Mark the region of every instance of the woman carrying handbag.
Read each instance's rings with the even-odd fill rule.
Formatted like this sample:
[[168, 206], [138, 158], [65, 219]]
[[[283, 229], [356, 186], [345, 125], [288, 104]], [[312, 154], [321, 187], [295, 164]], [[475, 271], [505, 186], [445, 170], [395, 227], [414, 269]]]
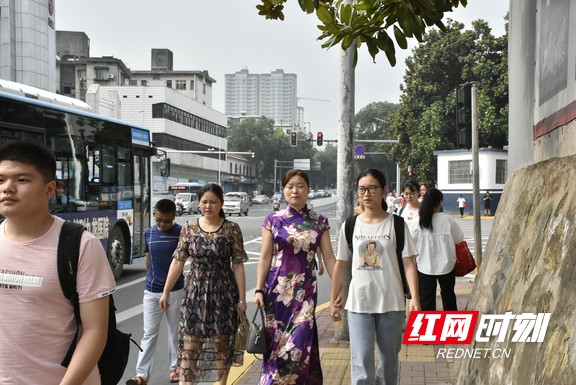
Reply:
[[419, 212], [419, 226], [415, 229], [418, 253], [417, 262], [419, 283], [420, 303], [422, 311], [436, 311], [436, 294], [437, 282], [440, 286], [443, 310], [448, 311], [457, 311], [457, 304], [456, 295], [454, 291], [455, 281], [456, 244], [462, 242], [464, 238], [463, 233], [456, 221], [450, 216], [442, 212], [443, 193], [435, 187], [427, 190]]
[[266, 327], [272, 338], [269, 347], [263, 357], [262, 371], [258, 385], [269, 385], [282, 383], [296, 385], [319, 385], [324, 382], [321, 369], [315, 313], [317, 301], [317, 283], [314, 259], [317, 250], [321, 250], [326, 268], [331, 277], [335, 259], [330, 240], [329, 227], [327, 218], [308, 208], [306, 204], [309, 191], [309, 175], [303, 170], [291, 170], [286, 173], [282, 181], [283, 190], [288, 206], [284, 209], [269, 214], [264, 221], [262, 232], [262, 245], [257, 272], [257, 284], [254, 297], [254, 304], [263, 308], [266, 316]]

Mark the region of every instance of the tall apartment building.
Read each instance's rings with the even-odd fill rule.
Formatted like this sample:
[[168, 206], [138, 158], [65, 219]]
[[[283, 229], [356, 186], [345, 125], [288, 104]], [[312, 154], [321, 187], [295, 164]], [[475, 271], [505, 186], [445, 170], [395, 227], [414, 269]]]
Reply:
[[40, 88], [52, 92], [56, 91], [55, 62], [55, 15], [54, 0], [9, 0], [0, 2], [0, 78]]
[[291, 130], [298, 126], [297, 95], [297, 74], [284, 73], [281, 68], [266, 74], [250, 74], [247, 68], [232, 74], [225, 74], [225, 113], [230, 118], [237, 118], [265, 116], [274, 120], [277, 127], [281, 127], [285, 130]]

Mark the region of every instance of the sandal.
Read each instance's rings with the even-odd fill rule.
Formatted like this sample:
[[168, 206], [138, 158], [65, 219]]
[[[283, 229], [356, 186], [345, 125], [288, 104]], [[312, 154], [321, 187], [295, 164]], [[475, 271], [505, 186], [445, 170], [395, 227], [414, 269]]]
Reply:
[[169, 382], [172, 383], [178, 383], [179, 381], [180, 376], [179, 375], [179, 370], [177, 369], [171, 369], [169, 377]]
[[126, 385], [146, 385], [149, 383], [141, 376], [137, 376], [133, 378], [126, 381]]

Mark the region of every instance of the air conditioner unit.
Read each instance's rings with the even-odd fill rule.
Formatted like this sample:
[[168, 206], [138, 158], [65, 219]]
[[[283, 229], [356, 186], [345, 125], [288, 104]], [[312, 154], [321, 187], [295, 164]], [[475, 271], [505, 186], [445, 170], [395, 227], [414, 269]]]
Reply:
[[110, 73], [107, 75], [108, 80], [109, 79], [114, 79], [114, 74]]

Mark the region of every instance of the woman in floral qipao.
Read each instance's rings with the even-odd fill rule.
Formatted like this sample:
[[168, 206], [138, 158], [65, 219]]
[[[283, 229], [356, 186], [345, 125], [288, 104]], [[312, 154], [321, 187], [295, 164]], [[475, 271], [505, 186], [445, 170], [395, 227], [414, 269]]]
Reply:
[[267, 318], [267, 327], [272, 337], [269, 349], [264, 356], [259, 385], [283, 384], [288, 385], [314, 385], [323, 383], [322, 371], [320, 365], [318, 338], [315, 316], [315, 308], [317, 300], [317, 284], [314, 259], [316, 252], [320, 250], [330, 277], [335, 263], [335, 258], [330, 241], [329, 226], [327, 218], [308, 208], [306, 202], [309, 191], [309, 179], [307, 173], [301, 170], [291, 170], [286, 173], [282, 181], [283, 191], [288, 205], [285, 209], [269, 214], [263, 223], [262, 238], [262, 248], [257, 273], [257, 284], [254, 299], [255, 305], [264, 307]]

